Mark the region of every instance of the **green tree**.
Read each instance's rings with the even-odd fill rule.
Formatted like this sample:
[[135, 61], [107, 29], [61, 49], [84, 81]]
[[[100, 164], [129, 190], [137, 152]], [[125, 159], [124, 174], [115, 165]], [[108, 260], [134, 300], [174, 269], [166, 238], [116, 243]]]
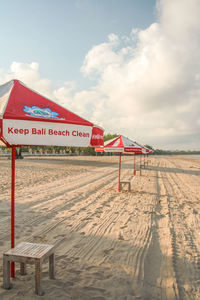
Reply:
[[154, 151], [153, 147], [147, 144], [148, 145], [143, 145], [149, 149]]
[[118, 134], [113, 134], [107, 133], [109, 134], [104, 135], [104, 142], [108, 141], [109, 140], [119, 136]]

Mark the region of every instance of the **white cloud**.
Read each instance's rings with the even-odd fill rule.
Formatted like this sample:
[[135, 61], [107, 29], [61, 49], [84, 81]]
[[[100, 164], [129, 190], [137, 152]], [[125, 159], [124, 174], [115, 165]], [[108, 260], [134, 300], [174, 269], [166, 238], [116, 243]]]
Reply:
[[10, 80], [15, 79], [21, 80], [23, 82], [28, 86], [34, 89], [48, 97], [52, 96], [51, 91], [51, 84], [50, 80], [42, 78], [41, 77], [39, 73], [39, 65], [37, 62], [33, 62], [29, 64], [28, 63], [14, 62], [13, 62], [7, 72], [1, 72], [0, 75], [0, 83], [4, 83]]
[[[86, 57], [82, 70], [87, 75], [91, 77], [94, 73], [98, 75], [98, 84], [96, 88], [100, 94], [104, 95], [103, 100], [107, 104], [101, 115], [105, 127], [112, 128], [133, 138], [135, 137], [144, 143], [167, 147], [196, 148], [200, 147], [199, 119], [200, 109], [199, 101], [200, 91], [200, 54], [199, 50], [200, 44], [200, 23], [199, 19], [200, 9], [200, 2], [196, 0], [157, 1], [158, 13], [158, 22], [151, 25], [145, 30], [133, 29], [130, 36], [125, 40], [130, 44], [119, 46], [123, 41], [117, 38], [117, 47], [109, 41], [91, 49]], [[97, 55], [99, 48], [101, 55]]]
[[200, 149], [200, 143], [200, 63], [200, 23], [199, 19], [200, 11], [200, 0], [159, 0], [157, 4], [158, 21], [144, 30], [133, 28], [129, 36], [118, 37], [114, 32], [109, 35], [107, 41], [91, 48], [85, 58], [81, 71], [83, 75], [91, 79], [95, 78], [96, 82], [92, 89], [76, 92], [75, 82], [68, 82], [56, 90], [52, 89], [51, 81], [41, 78], [39, 72], [39, 65], [35, 62], [28, 64], [14, 62], [7, 72], [1, 70], [0, 79], [2, 83], [15, 77], [21, 80], [31, 87], [52, 98], [76, 113], [104, 127], [106, 132], [121, 133], [142, 143], [160, 147], [175, 149]]
[[119, 42], [119, 40], [118, 36], [114, 34], [110, 34], [108, 37], [108, 42], [103, 43], [99, 45], [93, 47], [88, 53], [85, 58], [84, 63], [81, 69], [82, 72], [87, 76], [93, 73], [92, 75], [94, 75], [94, 73], [100, 74], [105, 71], [106, 68], [111, 65], [120, 64], [121, 60], [121, 58], [118, 53], [117, 53], [113, 50], [118, 46]]

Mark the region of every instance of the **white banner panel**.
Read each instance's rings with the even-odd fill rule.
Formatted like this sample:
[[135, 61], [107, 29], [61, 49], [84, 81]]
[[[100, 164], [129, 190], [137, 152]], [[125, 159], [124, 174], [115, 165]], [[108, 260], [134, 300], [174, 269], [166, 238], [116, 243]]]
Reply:
[[90, 145], [90, 141], [92, 132], [92, 127], [88, 126], [76, 125], [60, 123], [46, 122], [26, 121], [22, 120], [4, 119], [3, 122], [3, 136], [7, 142], [11, 145], [41, 145], [64, 146], [69, 146], [86, 147]]
[[107, 152], [119, 152], [117, 153], [122, 152], [124, 151], [124, 148], [119, 148], [109, 147], [111, 148], [107, 147], [104, 147], [104, 151]]
[[143, 148], [142, 151], [143, 154], [147, 154], [149, 152], [147, 150]]

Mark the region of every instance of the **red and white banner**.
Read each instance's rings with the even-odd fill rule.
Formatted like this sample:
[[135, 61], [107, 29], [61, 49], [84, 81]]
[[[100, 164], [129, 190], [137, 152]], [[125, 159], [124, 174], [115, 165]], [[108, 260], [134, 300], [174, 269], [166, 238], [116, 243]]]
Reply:
[[3, 136], [8, 143], [12, 145], [50, 145], [65, 146], [67, 145], [81, 147], [86, 147], [90, 145], [91, 134], [92, 132], [92, 127], [78, 125], [57, 123], [32, 121], [16, 120], [5, 119], [3, 122]]
[[124, 153], [122, 152], [124, 152], [124, 148], [116, 147], [117, 148], [113, 147], [104, 147], [104, 151], [107, 152]]
[[98, 127], [94, 126], [92, 130], [92, 135], [90, 145], [94, 147], [104, 145], [104, 139], [103, 135], [104, 133], [103, 129], [102, 129]]
[[114, 148], [102, 147], [95, 147], [95, 151], [98, 152], [108, 152], [123, 153], [124, 152], [124, 148], [120, 148], [118, 147]]
[[21, 82], [17, 80], [13, 80], [1, 86], [0, 87], [0, 138], [7, 146], [34, 145], [70, 146], [80, 147], [97, 146], [104, 146], [104, 141], [103, 137], [104, 131], [100, 128], [63, 107], [41, 95], [27, 87]]
[[142, 147], [138, 145], [134, 142], [127, 138], [121, 135], [107, 141], [104, 143], [104, 147], [101, 147], [95, 148], [95, 152], [96, 151], [113, 152], [118, 153], [142, 154]]

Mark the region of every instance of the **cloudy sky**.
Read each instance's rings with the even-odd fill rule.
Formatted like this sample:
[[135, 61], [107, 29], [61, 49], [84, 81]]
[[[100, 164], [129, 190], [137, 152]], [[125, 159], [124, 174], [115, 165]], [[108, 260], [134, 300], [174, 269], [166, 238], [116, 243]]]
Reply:
[[1, 28], [0, 45], [0, 85], [14, 78], [20, 79], [29, 86], [83, 117], [103, 127], [106, 133], [120, 133], [143, 144], [149, 144], [156, 148], [171, 149], [200, 150], [200, 0], [194, 0], [66, 0], [30, 0], [6, 1], [0, 0], [0, 24]]

